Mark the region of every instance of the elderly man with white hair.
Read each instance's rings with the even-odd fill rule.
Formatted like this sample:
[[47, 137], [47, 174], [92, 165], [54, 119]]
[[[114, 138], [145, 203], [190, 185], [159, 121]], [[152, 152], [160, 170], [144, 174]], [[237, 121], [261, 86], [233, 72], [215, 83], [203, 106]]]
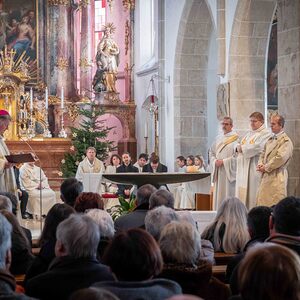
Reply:
[[100, 264], [96, 258], [98, 245], [100, 240], [100, 233], [97, 224], [88, 216], [84, 215], [74, 214], [59, 224], [56, 233], [57, 242], [56, 240], [55, 251], [56, 257], [50, 265], [48, 271], [29, 280], [26, 286], [26, 294], [43, 299], [68, 299], [71, 294], [76, 290], [89, 287], [95, 282], [104, 281], [114, 281], [114, 278], [108, 267]]
[[178, 221], [179, 219], [178, 214], [171, 208], [164, 206], [160, 206], [153, 209], [148, 212], [145, 218], [145, 225], [146, 231], [150, 233], [156, 240], [159, 240], [160, 234], [163, 228], [172, 221]]
[[14, 276], [10, 274], [8, 270], [9, 270], [11, 262], [11, 242], [12, 226], [4, 216], [0, 214], [0, 299], [18, 299], [22, 300], [33, 299], [24, 295], [15, 293], [16, 283]]

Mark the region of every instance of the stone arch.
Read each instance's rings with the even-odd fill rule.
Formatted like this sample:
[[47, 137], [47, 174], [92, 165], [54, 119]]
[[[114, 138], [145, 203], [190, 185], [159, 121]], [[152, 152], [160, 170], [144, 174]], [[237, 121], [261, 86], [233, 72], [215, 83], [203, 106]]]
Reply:
[[181, 18], [178, 31], [174, 69], [174, 150], [175, 156], [202, 153], [206, 158], [208, 133], [207, 124], [207, 77], [209, 48], [211, 36], [214, 29], [214, 25], [210, 10], [205, 0], [195, 0], [191, 1], [186, 1]]
[[235, 121], [235, 125], [237, 129], [242, 131], [248, 129], [248, 116], [254, 111], [265, 112], [265, 69], [267, 57], [267, 50], [269, 38], [269, 34], [276, 5], [276, 1], [258, 0], [254, 1], [244, 0], [239, 0], [236, 10], [232, 29], [229, 56], [230, 103], [230, 114]]

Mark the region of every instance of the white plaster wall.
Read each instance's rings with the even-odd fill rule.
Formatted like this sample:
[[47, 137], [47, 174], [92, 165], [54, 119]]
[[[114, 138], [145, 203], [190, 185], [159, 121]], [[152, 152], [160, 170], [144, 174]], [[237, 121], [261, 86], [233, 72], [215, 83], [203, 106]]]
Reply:
[[[158, 61], [157, 52], [158, 54], [158, 43], [164, 42], [165, 46], [165, 73], [166, 77], [170, 76], [170, 82], [165, 82], [165, 124], [161, 127], [165, 129], [165, 149], [161, 152], [167, 154], [162, 156], [163, 162], [167, 164], [170, 171], [173, 171], [175, 158], [174, 149], [174, 105], [174, 97], [173, 92], [174, 88], [173, 79], [177, 35], [183, 9], [186, 1], [193, 1], [191, 0], [165, 0], [165, 36], [161, 37], [156, 34], [156, 39], [155, 56], [153, 61]], [[218, 123], [216, 119], [216, 93], [217, 83], [228, 82], [228, 73], [230, 38], [234, 16], [238, 0], [226, 0], [226, 73], [224, 77], [218, 77], [216, 74], [216, 61], [217, 45], [213, 40], [210, 46], [210, 53], [208, 65], [208, 76], [207, 81], [208, 91], [208, 145], [210, 145], [217, 134], [218, 130]], [[153, 74], [157, 74], [157, 69], [146, 74], [139, 76], [135, 75], [135, 101], [137, 106], [136, 119], [137, 153], [143, 152], [145, 149], [144, 139], [145, 113], [141, 110], [141, 106], [147, 95], [146, 94], [150, 79]], [[139, 37], [140, 33], [139, 24], [139, 4], [141, 0], [136, 1], [135, 20], [135, 47], [134, 51], [135, 63], [135, 72], [139, 71], [143, 63], [139, 58]], [[216, 23], [216, 0], [207, 0], [215, 25]], [[154, 134], [152, 133], [153, 137], [149, 137], [148, 149], [151, 153], [154, 148]], [[158, 20], [157, 10], [155, 10], [155, 20]]]
[[174, 89], [174, 83], [173, 79], [175, 58], [175, 54], [177, 38], [178, 30], [180, 22], [181, 16], [185, 3], [185, 1], [179, 0], [166, 0], [165, 5], [166, 5], [165, 12], [166, 16], [165, 27], [165, 55], [166, 59], [165, 64], [165, 74], [170, 77], [170, 83], [166, 85], [166, 116], [165, 121], [166, 135], [166, 153], [169, 153], [166, 157], [166, 163], [171, 171], [175, 170], [174, 169], [174, 162], [175, 158], [174, 149], [174, 97], [173, 93]]

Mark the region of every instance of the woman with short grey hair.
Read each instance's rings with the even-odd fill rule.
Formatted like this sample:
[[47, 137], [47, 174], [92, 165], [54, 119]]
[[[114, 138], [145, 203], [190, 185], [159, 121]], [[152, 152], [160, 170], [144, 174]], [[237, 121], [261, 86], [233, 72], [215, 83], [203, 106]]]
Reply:
[[148, 212], [145, 218], [145, 225], [146, 231], [150, 233], [156, 240], [159, 240], [160, 234], [165, 225], [171, 222], [172, 221], [176, 221], [179, 219], [177, 214], [174, 210], [174, 209], [164, 206], [160, 206], [148, 211]]
[[104, 210], [96, 209], [92, 209], [87, 211], [86, 215], [93, 219], [98, 225], [99, 226], [100, 234], [100, 241], [98, 246], [97, 255], [98, 259], [100, 260], [104, 254], [105, 250], [108, 245], [110, 241], [114, 236], [115, 232], [114, 223], [111, 216], [105, 211]]
[[200, 235], [196, 228], [188, 222], [183, 221], [181, 222], [173, 221], [165, 226], [160, 235], [159, 243], [164, 262], [163, 270], [159, 276], [159, 277], [169, 279], [179, 283], [184, 294], [191, 294], [199, 296], [205, 299], [218, 299], [222, 300], [228, 299], [230, 293], [228, 287], [212, 276], [212, 267], [211, 263], [205, 260], [201, 260], [200, 255], [201, 246]]

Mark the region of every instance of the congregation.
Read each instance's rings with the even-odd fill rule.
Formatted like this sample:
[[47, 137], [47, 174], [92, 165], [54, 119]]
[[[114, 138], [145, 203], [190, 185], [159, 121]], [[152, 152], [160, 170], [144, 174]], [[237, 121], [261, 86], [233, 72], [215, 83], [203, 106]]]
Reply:
[[[181, 208], [182, 201], [176, 200], [176, 193], [181, 193], [180, 200], [189, 198], [188, 186], [179, 186], [174, 194], [167, 187], [148, 184], [136, 188], [128, 185], [103, 182], [104, 191], [128, 198], [136, 194], [135, 206], [133, 210], [113, 220], [110, 214], [104, 210], [104, 201], [100, 193], [86, 192], [82, 181], [85, 173], [167, 172], [167, 167], [160, 162], [155, 152], [149, 158], [143, 152], [134, 166], [128, 151], [121, 155], [113, 154], [110, 159], [111, 165], [105, 168], [103, 163], [96, 158], [96, 149], [90, 146], [86, 152], [86, 158], [79, 164], [76, 177], [65, 179], [60, 188], [61, 203], [57, 203], [43, 171], [32, 163], [25, 164], [19, 169], [22, 191], [28, 194], [27, 212], [22, 208], [23, 217], [34, 215], [40, 202], [30, 202], [43, 192], [44, 226], [38, 242], [39, 250], [34, 256], [31, 233], [28, 229], [21, 227], [17, 217], [17, 198], [4, 184], [12, 183], [13, 174], [4, 181], [3, 190], [6, 194], [0, 196], [0, 299], [206, 299], [300, 299], [300, 261], [299, 257], [300, 199], [286, 196], [286, 166], [292, 154], [292, 145], [284, 130], [284, 119], [278, 115], [271, 118], [272, 135], [265, 129], [263, 115], [257, 112], [250, 115], [251, 130], [241, 141], [233, 129], [233, 120], [226, 116], [222, 123], [223, 135], [217, 138], [216, 143], [211, 147], [208, 168], [202, 155], [177, 156], [178, 172], [205, 172], [212, 169], [213, 195], [217, 212], [214, 220], [200, 233], [191, 211], [174, 209]], [[213, 272], [217, 253], [225, 253], [233, 255], [226, 268], [226, 278], [220, 278]], [[25, 273], [23, 286], [16, 285], [16, 277]], [[0, 131], [2, 123], [9, 121], [9, 114], [0, 115]], [[3, 173], [13, 171], [12, 165], [4, 162]], [[271, 193], [266, 187], [278, 180]]]

